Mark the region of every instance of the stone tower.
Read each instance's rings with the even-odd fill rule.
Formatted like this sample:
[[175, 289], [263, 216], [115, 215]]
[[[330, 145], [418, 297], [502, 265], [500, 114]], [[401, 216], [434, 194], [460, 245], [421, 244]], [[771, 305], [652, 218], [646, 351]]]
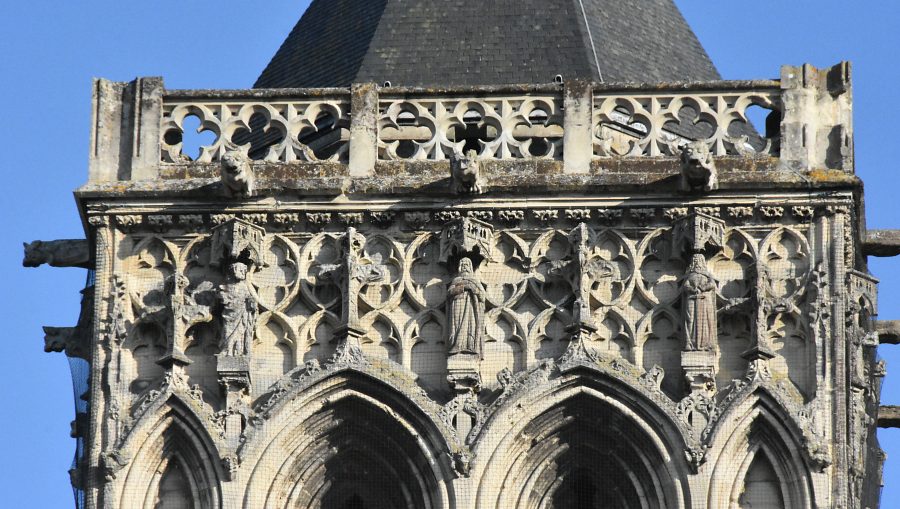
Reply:
[[[866, 257], [900, 254], [900, 233], [865, 229], [861, 181], [854, 175], [850, 65], [783, 67], [779, 80], [723, 81], [671, 0], [447, 0], [315, 0], [250, 90], [168, 90], [159, 77], [125, 83], [96, 80], [88, 182], [76, 191], [87, 239], [31, 243], [25, 265], [81, 266], [93, 271], [76, 327], [47, 329], [46, 350], [64, 352], [89, 368], [73, 432], [82, 444], [72, 476], [82, 508], [571, 508], [878, 507], [882, 460], [874, 427], [898, 421], [878, 400], [884, 366], [875, 360], [875, 346], [899, 339], [895, 322], [877, 322], [877, 282], [866, 271]], [[216, 138], [194, 157], [183, 150], [187, 117], [196, 117]]]

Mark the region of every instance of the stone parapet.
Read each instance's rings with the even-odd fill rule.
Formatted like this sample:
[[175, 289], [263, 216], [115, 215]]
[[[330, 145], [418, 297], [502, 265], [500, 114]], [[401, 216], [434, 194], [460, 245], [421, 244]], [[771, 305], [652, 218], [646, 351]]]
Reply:
[[[481, 162], [515, 161], [574, 175], [595, 173], [598, 167], [620, 166], [630, 160], [677, 158], [683, 146], [692, 141], [704, 141], [713, 158], [730, 157], [793, 170], [852, 172], [849, 65], [843, 63], [829, 70], [785, 67], [781, 81], [727, 81], [659, 84], [601, 84], [577, 81], [540, 85], [438, 88], [381, 87], [362, 83], [346, 89], [166, 90], [160, 78], [141, 78], [129, 83], [95, 80], [90, 182], [146, 181], [178, 173], [201, 178], [194, 170], [219, 161], [227, 151], [242, 151], [257, 165], [275, 166], [286, 178], [301, 179], [312, 175], [363, 178], [390, 173], [412, 175], [422, 166], [444, 165], [452, 156], [474, 151]], [[200, 122], [199, 132], [210, 132], [214, 138], [193, 155], [184, 153], [185, 121], [192, 116]], [[755, 128], [750, 119], [766, 114], [765, 128]], [[829, 101], [815, 99], [827, 95]]]

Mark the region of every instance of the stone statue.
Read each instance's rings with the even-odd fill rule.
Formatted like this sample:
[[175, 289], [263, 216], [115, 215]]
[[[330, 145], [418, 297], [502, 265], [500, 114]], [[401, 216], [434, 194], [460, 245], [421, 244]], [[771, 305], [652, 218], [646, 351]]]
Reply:
[[459, 194], [482, 194], [480, 167], [477, 152], [473, 150], [469, 150], [465, 155], [459, 154], [454, 154], [450, 157], [451, 175], [452, 182], [451, 185], [452, 192]]
[[221, 179], [223, 186], [225, 196], [229, 198], [238, 197], [245, 198], [253, 196], [255, 191], [255, 180], [253, 171], [248, 156], [239, 150], [233, 150], [225, 152], [221, 159]]
[[681, 158], [681, 166], [680, 189], [685, 192], [710, 191], [719, 189], [717, 171], [708, 145], [702, 141], [694, 141], [682, 147]]
[[43, 264], [47, 264], [53, 267], [68, 267], [91, 268], [89, 245], [88, 241], [84, 239], [70, 239], [72, 240], [36, 241], [27, 244], [23, 243], [24, 249], [23, 267], [38, 267]]
[[686, 350], [692, 351], [705, 350], [711, 350], [717, 338], [716, 293], [716, 281], [707, 268], [705, 257], [701, 254], [695, 254], [692, 258], [690, 265], [682, 283], [682, 300], [681, 304], [684, 328], [686, 339]]
[[447, 302], [447, 314], [449, 322], [449, 354], [466, 353], [481, 354], [484, 319], [484, 310], [485, 296], [482, 284], [475, 278], [471, 259], [463, 257], [459, 263], [459, 273], [452, 281], [449, 287], [449, 294]]
[[257, 320], [257, 306], [246, 281], [248, 268], [246, 264], [239, 262], [235, 262], [228, 265], [226, 276], [226, 282], [219, 287], [219, 299], [221, 303], [222, 329], [221, 354], [228, 356], [245, 356], [250, 354]]

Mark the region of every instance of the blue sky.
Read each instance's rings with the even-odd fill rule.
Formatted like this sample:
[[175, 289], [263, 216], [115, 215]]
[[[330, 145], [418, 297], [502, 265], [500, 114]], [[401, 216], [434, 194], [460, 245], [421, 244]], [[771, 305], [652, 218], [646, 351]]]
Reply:
[[[1, 159], [3, 187], [0, 202], [6, 225], [0, 243], [0, 264], [6, 283], [2, 298], [7, 333], [0, 343], [0, 372], [6, 385], [0, 393], [0, 435], [4, 440], [0, 477], [5, 507], [40, 508], [71, 507], [72, 500], [67, 473], [75, 444], [68, 436], [73, 410], [68, 364], [63, 354], [43, 354], [41, 325], [71, 326], [76, 322], [85, 271], [78, 269], [21, 269], [22, 241], [83, 237], [71, 191], [86, 181], [91, 92], [90, 81], [93, 76], [125, 81], [138, 76], [164, 76], [169, 88], [248, 88], [309, 3], [302, 0], [267, 0], [263, 2], [158, 0], [143, 3], [105, 0], [8, 2], [0, 9], [0, 95], [6, 120], [0, 123], [0, 138], [8, 150]], [[870, 228], [900, 227], [897, 215], [897, 134], [892, 125], [900, 116], [900, 100], [896, 99], [900, 72], [895, 60], [900, 52], [900, 1], [852, 2], [833, 0], [760, 0], [752, 2], [732, 0], [675, 0], [726, 79], [778, 78], [780, 64], [809, 62], [824, 67], [845, 59], [854, 62], [854, 83], [857, 172], [866, 182], [867, 219]], [[872, 260], [871, 270], [881, 281], [880, 318], [900, 320], [900, 260]], [[889, 457], [885, 474], [884, 500], [900, 499], [900, 431], [879, 433]], [[900, 346], [880, 349], [889, 366], [882, 402], [900, 404]]]

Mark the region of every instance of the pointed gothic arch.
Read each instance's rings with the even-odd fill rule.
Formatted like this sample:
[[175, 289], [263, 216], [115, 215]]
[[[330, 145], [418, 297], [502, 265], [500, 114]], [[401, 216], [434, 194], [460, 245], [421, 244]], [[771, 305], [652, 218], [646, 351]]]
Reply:
[[163, 404], [144, 416], [130, 435], [120, 451], [122, 457], [131, 458], [124, 471], [117, 476], [111, 488], [115, 493], [116, 507], [130, 507], [144, 509], [167, 509], [171, 507], [197, 509], [222, 508], [221, 482], [222, 474], [219, 453], [214, 441], [206, 432], [203, 421], [176, 396], [170, 396]]
[[813, 470], [805, 452], [804, 438], [796, 421], [764, 388], [760, 388], [728, 412], [718, 424], [709, 449], [717, 452], [717, 457], [710, 458], [711, 480], [709, 487], [708, 505], [709, 509], [728, 508], [735, 509], [749, 507], [753, 500], [764, 500], [768, 507], [787, 509], [811, 509], [814, 498]]
[[549, 389], [528, 394], [527, 398], [511, 399], [488, 420], [475, 443], [475, 506], [479, 509], [562, 508], [576, 507], [683, 508], [690, 505], [687, 480], [689, 468], [685, 460], [682, 434], [666, 412], [640, 393], [622, 382], [590, 369], [578, 369], [550, 382]]
[[367, 508], [415, 507], [424, 509], [449, 507], [453, 498], [452, 487], [446, 480], [452, 478], [449, 460], [448, 434], [420, 407], [427, 399], [418, 400], [361, 369], [344, 368], [327, 374], [286, 397], [285, 403], [273, 409], [269, 418], [247, 441], [241, 451], [242, 475], [247, 477], [243, 508], [332, 508], [353, 507], [361, 500]]

